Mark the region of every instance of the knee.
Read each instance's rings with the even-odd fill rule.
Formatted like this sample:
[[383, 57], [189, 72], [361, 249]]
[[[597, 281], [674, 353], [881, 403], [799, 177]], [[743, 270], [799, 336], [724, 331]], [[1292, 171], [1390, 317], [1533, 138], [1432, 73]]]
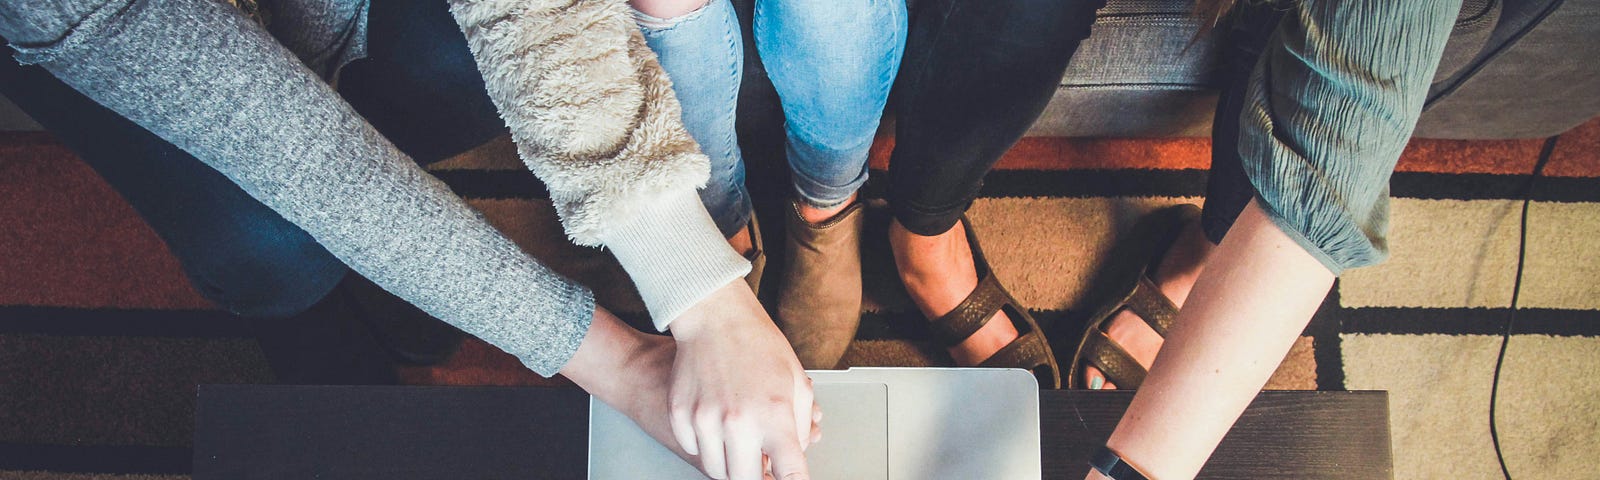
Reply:
[[68, 50], [76, 42], [68, 41], [73, 37], [81, 37], [97, 35], [126, 11], [125, 6], [132, 0], [67, 0], [55, 2], [0, 2], [0, 35], [17, 51], [16, 58], [21, 64], [35, 64], [55, 59]]
[[290, 232], [257, 231], [250, 235], [214, 235], [201, 241], [204, 246], [180, 253], [180, 258], [189, 277], [196, 288], [204, 297], [232, 313], [249, 318], [282, 318], [300, 313], [324, 298], [345, 275], [349, 269], [301, 231]]

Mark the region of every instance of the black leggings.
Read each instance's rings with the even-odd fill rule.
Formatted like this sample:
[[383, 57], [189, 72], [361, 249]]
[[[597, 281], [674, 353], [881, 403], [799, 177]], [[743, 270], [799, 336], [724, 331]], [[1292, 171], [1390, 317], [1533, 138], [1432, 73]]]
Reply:
[[[936, 235], [951, 229], [977, 196], [985, 174], [1036, 120], [1058, 87], [1068, 63], [1082, 40], [1087, 37], [1102, 0], [922, 0], [914, 10], [903, 64], [889, 107], [897, 118], [896, 145], [891, 158], [888, 198], [895, 216], [909, 231], [921, 235]], [[1219, 242], [1247, 203], [1256, 193], [1243, 172], [1238, 151], [1239, 117], [1249, 77], [1264, 46], [1284, 14], [1266, 5], [1239, 5], [1222, 27], [1219, 78], [1221, 91], [1213, 127], [1212, 169], [1208, 181], [1202, 227], [1211, 242]]]
[[1071, 57], [1088, 33], [1104, 0], [920, 0], [913, 11], [904, 60], [891, 97], [890, 110], [896, 118], [896, 143], [889, 170], [888, 199], [897, 220], [913, 233], [932, 236], [952, 228], [978, 194], [984, 175], [1036, 120], [1056, 91]]

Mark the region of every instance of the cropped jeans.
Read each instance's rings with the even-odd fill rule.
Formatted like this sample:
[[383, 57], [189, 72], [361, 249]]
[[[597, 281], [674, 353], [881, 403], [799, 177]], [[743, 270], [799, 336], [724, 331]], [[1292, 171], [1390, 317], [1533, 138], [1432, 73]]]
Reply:
[[[755, 2], [753, 27], [756, 47], [779, 96], [785, 117], [786, 151], [797, 198], [817, 208], [835, 207], [847, 201], [867, 180], [867, 157], [901, 61], [908, 24], [905, 0], [772, 0]], [[682, 108], [685, 126], [711, 160], [711, 178], [700, 194], [708, 210], [726, 237], [746, 227], [751, 209], [744, 168], [735, 130], [735, 114], [744, 58], [741, 30], [730, 0], [712, 0], [699, 10], [673, 19], [658, 19], [636, 12], [647, 42], [672, 80]]]

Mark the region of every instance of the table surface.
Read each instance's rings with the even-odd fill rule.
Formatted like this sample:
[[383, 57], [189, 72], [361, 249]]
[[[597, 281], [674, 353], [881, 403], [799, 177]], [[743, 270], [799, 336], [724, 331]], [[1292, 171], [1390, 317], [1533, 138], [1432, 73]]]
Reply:
[[[199, 390], [193, 476], [195, 480], [313, 478], [435, 479], [442, 478], [503, 479], [584, 479], [587, 456], [588, 395], [576, 389], [516, 387], [424, 387], [205, 385]], [[1383, 392], [1263, 392], [1245, 412], [1201, 473], [1201, 478], [1392, 478], [1387, 394]], [[1045, 479], [1078, 479], [1087, 471], [1085, 460], [1106, 438], [1131, 399], [1131, 392], [1099, 391], [1042, 391], [1041, 400], [1043, 467]]]

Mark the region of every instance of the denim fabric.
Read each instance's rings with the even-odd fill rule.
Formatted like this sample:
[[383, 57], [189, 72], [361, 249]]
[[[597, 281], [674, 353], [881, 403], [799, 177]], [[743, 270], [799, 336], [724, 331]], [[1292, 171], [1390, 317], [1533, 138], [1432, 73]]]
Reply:
[[[798, 198], [814, 206], [831, 207], [846, 201], [866, 180], [868, 152], [900, 62], [907, 23], [904, 0], [805, 0], [757, 3], [753, 25], [757, 49], [781, 100], [786, 119], [788, 160]], [[673, 81], [686, 127], [712, 161], [711, 179], [700, 195], [724, 235], [732, 236], [746, 225], [751, 210], [742, 157], [736, 139], [735, 116], [744, 52], [737, 16], [729, 0], [714, 0], [698, 11], [673, 19], [653, 19], [638, 13], [645, 37]]]
[[[83, 96], [37, 66], [19, 66], [9, 55], [0, 60], [0, 90], [61, 140], [134, 207], [176, 256], [198, 293], [230, 312], [250, 318], [280, 318], [296, 315], [323, 298], [349, 270], [304, 231], [250, 196], [218, 172], [182, 150]], [[465, 45], [443, 2], [420, 0], [385, 1], [373, 6], [369, 20], [365, 6], [350, 4], [332, 10], [341, 27], [330, 31], [314, 27], [322, 1], [306, 0], [294, 2], [273, 2], [263, 7], [273, 21], [267, 28], [313, 70], [332, 73], [344, 65], [341, 91], [357, 110], [421, 164], [432, 162], [479, 145], [504, 131]]]
[[349, 270], [308, 235], [251, 197], [220, 173], [169, 143], [79, 94], [38, 66], [19, 66], [8, 54], [0, 57], [0, 91], [68, 146], [129, 203], [164, 241], [200, 294], [227, 311], [251, 318], [282, 318], [300, 313], [327, 294]]
[[36, 63], [74, 89], [216, 169], [257, 200], [307, 232], [336, 257], [386, 289], [426, 311], [517, 356], [533, 371], [550, 376], [569, 360], [586, 333], [594, 311], [593, 294], [536, 262], [492, 227], [441, 182], [424, 172], [353, 110], [293, 52], [233, 8], [211, 0], [57, 0], [39, 3], [0, 2], [0, 35], [11, 40], [20, 63]]
[[645, 39], [673, 83], [673, 88], [682, 108], [682, 119], [687, 130], [710, 160], [710, 177], [706, 186], [699, 191], [703, 203], [724, 236], [731, 237], [746, 226], [752, 211], [751, 201], [745, 186], [746, 171], [735, 130], [737, 99], [743, 74], [744, 48], [736, 14], [729, 0], [713, 0], [697, 11], [675, 19], [654, 19], [637, 12]]
[[931, 236], [943, 233], [953, 227], [979, 192], [984, 174], [1032, 125], [1056, 91], [1069, 60], [1088, 33], [1104, 0], [922, 0], [907, 41], [907, 54], [890, 107], [897, 119], [896, 146], [890, 162], [888, 200], [896, 218], [912, 233]]
[[813, 206], [826, 209], [844, 203], [866, 181], [868, 154], [904, 52], [908, 24], [905, 0], [793, 0], [756, 2], [753, 28], [756, 46], [784, 109], [788, 159], [799, 198]]

